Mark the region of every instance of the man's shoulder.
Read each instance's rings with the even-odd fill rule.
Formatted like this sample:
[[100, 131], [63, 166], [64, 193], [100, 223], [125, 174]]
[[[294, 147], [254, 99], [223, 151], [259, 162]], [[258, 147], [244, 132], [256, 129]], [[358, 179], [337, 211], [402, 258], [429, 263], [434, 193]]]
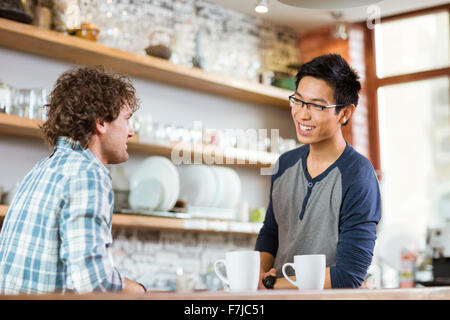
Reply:
[[356, 184], [363, 185], [367, 185], [371, 181], [375, 182], [377, 179], [374, 168], [372, 164], [368, 158], [349, 145], [349, 149], [347, 153], [345, 158], [340, 162], [339, 166], [342, 176], [344, 185], [352, 185]]
[[303, 145], [301, 146], [287, 151], [280, 155], [279, 160], [280, 163], [285, 166], [289, 166], [294, 164], [298, 162], [309, 150], [309, 145]]
[[275, 169], [273, 174], [274, 178], [276, 178], [283, 174], [285, 170], [297, 164], [308, 151], [309, 149], [309, 145], [303, 145], [301, 146], [288, 151], [281, 154], [275, 165]]
[[68, 177], [72, 177], [89, 174], [90, 173], [103, 173], [103, 169], [96, 161], [92, 161], [80, 152], [72, 150], [65, 150], [62, 152], [56, 152], [55, 157], [53, 162], [60, 167], [60, 171], [63, 175]]

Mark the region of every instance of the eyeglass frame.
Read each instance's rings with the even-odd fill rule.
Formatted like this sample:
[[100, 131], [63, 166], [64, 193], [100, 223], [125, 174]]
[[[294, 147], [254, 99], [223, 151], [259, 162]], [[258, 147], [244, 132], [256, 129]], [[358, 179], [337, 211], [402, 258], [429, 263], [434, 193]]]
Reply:
[[[293, 94], [288, 97], [288, 98], [291, 108], [295, 107], [292, 105], [295, 104], [296, 101], [301, 102], [301, 107], [303, 108], [304, 105], [306, 105], [306, 109], [309, 110], [310, 110], [310, 106], [321, 108], [320, 110], [316, 109], [313, 109], [321, 112], [323, 111], [327, 108], [344, 107], [346, 105], [342, 104], [334, 105], [329, 105], [325, 106], [309, 102], [306, 102], [294, 96], [296, 94]], [[295, 102], [292, 102], [291, 99], [295, 101]]]

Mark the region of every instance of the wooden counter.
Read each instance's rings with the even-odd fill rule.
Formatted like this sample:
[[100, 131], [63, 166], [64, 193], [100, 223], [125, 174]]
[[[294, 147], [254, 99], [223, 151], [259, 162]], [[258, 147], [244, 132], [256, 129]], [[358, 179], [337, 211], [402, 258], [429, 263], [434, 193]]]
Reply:
[[253, 292], [234, 293], [221, 291], [211, 292], [206, 291], [198, 292], [152, 292], [145, 294], [137, 294], [133, 295], [129, 294], [111, 293], [106, 294], [98, 293], [94, 293], [78, 295], [74, 294], [22, 295], [0, 295], [0, 300], [450, 300], [450, 286], [446, 287], [436, 287], [401, 289], [335, 289], [319, 291], [320, 290], [307, 290], [303, 291], [291, 290], [264, 290]]

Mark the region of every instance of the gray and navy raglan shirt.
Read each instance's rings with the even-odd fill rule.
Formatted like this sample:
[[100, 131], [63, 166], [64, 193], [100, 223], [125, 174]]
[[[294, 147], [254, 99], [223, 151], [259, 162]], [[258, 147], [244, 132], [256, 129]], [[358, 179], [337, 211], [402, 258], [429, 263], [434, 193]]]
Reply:
[[[277, 271], [277, 276], [282, 277], [281, 269], [284, 263], [293, 262], [294, 255], [313, 254], [326, 254], [326, 266], [330, 268], [331, 283], [333, 288], [356, 288], [361, 285], [372, 260], [376, 236], [376, 227], [381, 217], [381, 199], [378, 181], [373, 167], [369, 160], [359, 153], [347, 143], [345, 150], [333, 164], [317, 177], [311, 178], [306, 167], [306, 160], [310, 149], [309, 145], [302, 146], [281, 155], [276, 164], [271, 179], [270, 197], [265, 219], [256, 241], [255, 250], [271, 253], [275, 258], [274, 267]], [[287, 268], [286, 273], [290, 276], [294, 275], [292, 268]]]

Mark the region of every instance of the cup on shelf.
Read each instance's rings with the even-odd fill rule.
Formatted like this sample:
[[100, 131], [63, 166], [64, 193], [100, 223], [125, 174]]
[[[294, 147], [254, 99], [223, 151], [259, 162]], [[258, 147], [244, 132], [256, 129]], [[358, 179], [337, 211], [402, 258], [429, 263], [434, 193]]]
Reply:
[[155, 136], [155, 125], [153, 121], [152, 116], [151, 114], [143, 114], [139, 116], [140, 127], [139, 134], [139, 139], [144, 142], [150, 142], [154, 140]]
[[11, 114], [23, 117], [27, 117], [29, 116], [30, 104], [31, 90], [29, 89], [24, 89], [14, 88], [13, 90]]
[[0, 79], [0, 113], [5, 113], [9, 114], [11, 112], [12, 94], [12, 90], [13, 88], [8, 85], [9, 84], [3, 83]]
[[178, 141], [178, 138], [176, 128], [174, 125], [170, 124], [165, 124], [164, 127], [165, 133], [166, 131], [166, 136], [167, 136], [169, 141], [171, 142]]
[[133, 131], [136, 135], [140, 134], [141, 126], [142, 128], [141, 117], [138, 115], [133, 115], [130, 119], [130, 123]]
[[46, 120], [47, 118], [46, 110], [45, 105], [47, 104], [48, 98], [48, 93], [47, 89], [41, 88], [33, 88], [35, 89], [31, 89], [30, 96], [30, 105], [28, 115], [29, 118], [33, 119]]
[[177, 142], [191, 142], [191, 138], [189, 130], [188, 130], [182, 126], [177, 126], [175, 130], [176, 130]]
[[169, 145], [169, 138], [167, 135], [166, 129], [164, 124], [163, 123], [155, 122], [153, 127], [154, 131], [154, 135], [153, 135], [155, 143], [163, 145]]
[[80, 28], [75, 29], [75, 36], [84, 39], [92, 41], [97, 41], [100, 31], [100, 30], [95, 24], [88, 22], [84, 22], [80, 24]]
[[194, 121], [193, 125], [190, 129], [191, 142], [194, 144], [200, 144], [202, 143], [203, 133], [203, 123], [200, 121]]

